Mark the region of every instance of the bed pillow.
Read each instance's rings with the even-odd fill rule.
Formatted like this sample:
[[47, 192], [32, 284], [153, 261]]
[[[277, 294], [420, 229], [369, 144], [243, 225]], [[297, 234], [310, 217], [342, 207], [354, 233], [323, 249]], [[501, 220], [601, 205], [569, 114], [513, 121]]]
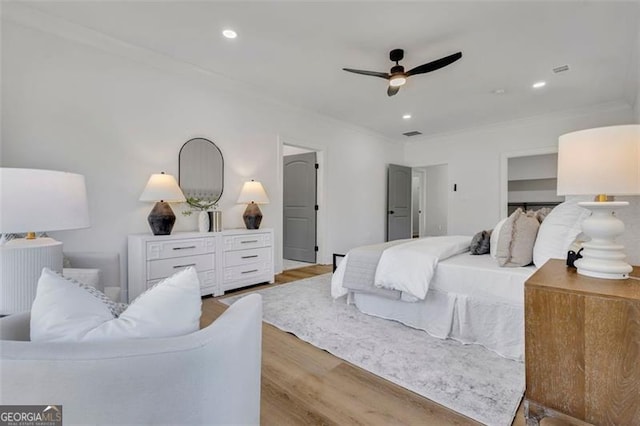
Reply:
[[533, 252], [533, 260], [535, 265], [539, 268], [551, 258], [566, 259], [569, 246], [575, 241], [581, 231], [581, 223], [591, 214], [588, 210], [581, 207], [576, 203], [585, 200], [581, 198], [573, 198], [562, 203], [555, 207], [547, 216], [541, 225]]
[[544, 207], [534, 211], [535, 216], [539, 222], [541, 224], [544, 220], [552, 210], [552, 209], [548, 207]]
[[139, 296], [121, 313], [116, 311], [107, 303], [108, 299], [105, 295], [97, 290], [89, 291], [76, 281], [65, 278], [45, 267], [39, 280], [36, 296], [32, 306], [30, 327], [32, 341], [62, 342], [113, 341], [133, 339], [169, 337], [187, 334], [198, 330], [201, 310], [200, 286], [195, 268], [187, 268], [160, 282]]
[[470, 245], [470, 253], [473, 255], [479, 255], [488, 254], [490, 251], [490, 240], [492, 229], [487, 231], [481, 231], [476, 234], [473, 238]]
[[492, 258], [496, 258], [498, 241], [501, 231], [502, 227], [508, 218], [505, 218], [498, 222], [494, 228], [491, 234], [490, 241], [490, 254]]
[[502, 226], [497, 246], [496, 258], [500, 267], [516, 267], [525, 266], [531, 264], [533, 259], [533, 249], [540, 224], [537, 219], [534, 212], [525, 213], [519, 208], [511, 215], [507, 219]]

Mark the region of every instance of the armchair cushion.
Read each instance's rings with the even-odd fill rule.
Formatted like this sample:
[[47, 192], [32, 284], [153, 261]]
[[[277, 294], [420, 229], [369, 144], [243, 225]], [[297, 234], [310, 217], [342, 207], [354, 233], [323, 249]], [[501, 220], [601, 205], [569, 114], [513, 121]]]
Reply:
[[199, 283], [195, 269], [187, 268], [162, 281], [141, 295], [122, 312], [119, 304], [112, 302], [104, 294], [93, 288], [63, 277], [45, 268], [40, 279], [31, 314], [31, 340], [43, 342], [98, 341], [166, 337], [184, 335], [198, 330], [201, 304]]

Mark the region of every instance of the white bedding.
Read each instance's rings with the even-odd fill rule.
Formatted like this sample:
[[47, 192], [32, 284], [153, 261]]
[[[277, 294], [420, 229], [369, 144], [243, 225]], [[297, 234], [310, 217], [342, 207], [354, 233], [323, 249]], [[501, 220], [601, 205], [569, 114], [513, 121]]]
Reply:
[[[431, 237], [414, 240], [410, 240], [406, 243], [388, 248], [383, 252], [376, 270], [373, 284], [377, 287], [401, 291], [401, 300], [408, 302], [414, 302], [425, 297], [437, 266], [438, 262], [468, 250], [470, 245], [471, 237], [465, 236], [444, 236], [442, 237]], [[349, 292], [342, 286], [346, 267], [349, 261], [349, 253], [342, 259], [332, 277], [331, 295], [334, 299], [343, 296]]]
[[392, 300], [361, 293], [353, 293], [349, 299], [364, 313], [398, 321], [412, 327], [424, 330], [438, 338], [452, 338], [462, 342], [479, 344], [507, 358], [518, 360], [522, 360], [524, 351], [524, 281], [537, 270], [534, 266], [515, 268], [507, 268], [499, 267], [494, 259], [487, 255], [474, 255], [463, 253], [442, 261], [438, 265], [425, 299], [414, 303]]
[[440, 236], [419, 239], [387, 248], [381, 255], [375, 274], [375, 287], [401, 291], [421, 300], [425, 298], [438, 263], [452, 256], [468, 251], [472, 237], [466, 236]]

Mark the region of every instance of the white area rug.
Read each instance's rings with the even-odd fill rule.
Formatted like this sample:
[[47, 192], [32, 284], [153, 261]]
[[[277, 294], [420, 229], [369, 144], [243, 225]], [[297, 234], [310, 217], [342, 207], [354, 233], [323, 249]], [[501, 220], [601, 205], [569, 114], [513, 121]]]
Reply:
[[[365, 315], [352, 305], [347, 305], [344, 297], [334, 301], [330, 296], [331, 273], [255, 292], [263, 296], [264, 321], [273, 325], [362, 368], [462, 414], [489, 425], [510, 425], [523, 394], [525, 381], [524, 364], [503, 358], [479, 345], [464, 345], [456, 341], [437, 339], [420, 330], [413, 329], [396, 322]], [[220, 300], [229, 305], [243, 296], [239, 295]]]

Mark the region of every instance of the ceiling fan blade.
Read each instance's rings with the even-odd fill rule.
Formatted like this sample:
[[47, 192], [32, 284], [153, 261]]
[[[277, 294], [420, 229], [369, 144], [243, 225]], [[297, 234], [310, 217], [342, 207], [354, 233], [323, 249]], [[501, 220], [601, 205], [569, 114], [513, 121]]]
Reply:
[[399, 92], [400, 86], [388, 86], [387, 93], [389, 97], [396, 95]]
[[428, 63], [416, 67], [412, 69], [407, 72], [407, 76], [426, 73], [434, 71], [449, 65], [458, 60], [462, 57], [462, 52], [457, 52], [457, 53], [450, 55]]
[[390, 74], [382, 72], [368, 71], [364, 70], [360, 70], [347, 68], [343, 68], [343, 70], [349, 72], [358, 74], [371, 76], [383, 78], [388, 80], [390, 78]]

